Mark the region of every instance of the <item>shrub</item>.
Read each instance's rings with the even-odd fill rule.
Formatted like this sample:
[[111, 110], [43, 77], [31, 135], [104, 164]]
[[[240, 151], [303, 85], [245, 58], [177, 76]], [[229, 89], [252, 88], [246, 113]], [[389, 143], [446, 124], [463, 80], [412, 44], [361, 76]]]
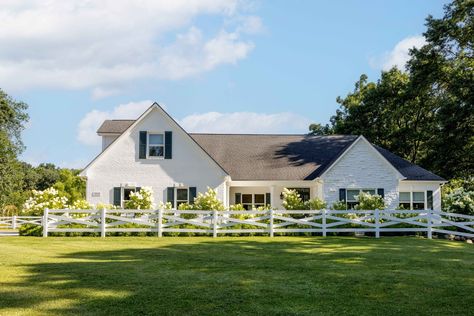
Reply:
[[153, 192], [151, 188], [149, 187], [143, 187], [137, 192], [132, 192], [130, 195], [130, 199], [126, 203], [125, 208], [130, 209], [152, 209], [154, 206]]
[[31, 224], [24, 224], [19, 227], [19, 235], [22, 236], [42, 236], [42, 226]]
[[27, 215], [41, 216], [46, 208], [51, 209], [63, 209], [67, 208], [68, 199], [64, 196], [61, 196], [57, 190], [53, 188], [49, 188], [43, 191], [32, 190], [32, 196], [25, 202], [24, 206], [23, 213]]
[[290, 190], [286, 188], [285, 187], [282, 193], [283, 195], [283, 199], [282, 206], [287, 210], [301, 210], [305, 209], [305, 206], [300, 196], [297, 192], [296, 190]]
[[78, 210], [84, 210], [93, 209], [94, 207], [87, 201], [83, 199], [78, 200], [74, 201], [70, 207], [71, 209]]
[[356, 197], [356, 198], [359, 203], [359, 204], [355, 206], [356, 211], [357, 210], [367, 210], [384, 209], [385, 207], [384, 199], [379, 195], [371, 195], [370, 193], [362, 192]]
[[318, 198], [313, 198], [315, 199], [310, 199], [309, 201], [305, 202], [305, 209], [314, 210], [321, 210], [326, 208], [327, 206], [326, 202]]
[[194, 210], [212, 210], [223, 211], [225, 208], [223, 203], [217, 197], [217, 191], [210, 188], [208, 188], [207, 192], [203, 194], [202, 193], [198, 193], [198, 194], [194, 201], [194, 204], [192, 205]]
[[97, 203], [99, 204], [95, 205], [94, 209], [99, 210], [104, 209], [109, 210], [113, 210], [117, 209], [117, 206], [111, 204], [103, 203]]
[[335, 201], [331, 207], [332, 210], [346, 210], [347, 208], [347, 206], [345, 202], [343, 201], [337, 201], [336, 203]]
[[443, 204], [444, 208], [447, 212], [458, 213], [468, 215], [474, 215], [474, 191], [467, 191], [461, 187], [453, 190], [449, 193], [444, 196], [443, 200]]

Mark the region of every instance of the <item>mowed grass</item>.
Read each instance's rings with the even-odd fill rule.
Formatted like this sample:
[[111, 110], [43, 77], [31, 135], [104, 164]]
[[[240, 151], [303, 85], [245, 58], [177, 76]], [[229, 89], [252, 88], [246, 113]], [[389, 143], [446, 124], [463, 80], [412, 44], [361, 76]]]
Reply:
[[474, 313], [474, 246], [466, 243], [410, 237], [362, 238], [340, 237], [274, 237], [223, 238], [185, 237], [158, 238], [154, 237], [66, 238], [0, 237], [0, 315], [63, 315], [67, 314], [88, 315], [206, 315], [255, 314], [280, 315], [466, 315]]

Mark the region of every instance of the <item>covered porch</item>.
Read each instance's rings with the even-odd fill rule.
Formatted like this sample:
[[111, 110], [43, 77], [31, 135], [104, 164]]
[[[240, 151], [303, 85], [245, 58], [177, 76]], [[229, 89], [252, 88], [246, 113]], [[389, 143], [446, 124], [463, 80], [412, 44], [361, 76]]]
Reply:
[[323, 198], [323, 194], [322, 183], [318, 180], [308, 180], [306, 181], [228, 181], [226, 185], [227, 194], [226, 195], [226, 207], [237, 204], [241, 204], [247, 209], [251, 209], [269, 205], [273, 208], [282, 209], [283, 196], [282, 193], [285, 188], [296, 190], [304, 201], [314, 198]]

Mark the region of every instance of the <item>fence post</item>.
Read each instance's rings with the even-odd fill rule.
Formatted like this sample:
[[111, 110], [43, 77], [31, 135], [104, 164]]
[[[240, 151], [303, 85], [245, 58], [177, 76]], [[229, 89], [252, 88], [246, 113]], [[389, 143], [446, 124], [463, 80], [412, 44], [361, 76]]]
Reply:
[[427, 214], [428, 216], [428, 220], [427, 218], [428, 222], [427, 225], [428, 225], [427, 230], [427, 235], [428, 239], [432, 239], [432, 211], [430, 210], [429, 209]]
[[49, 210], [46, 208], [44, 211], [42, 223], [43, 229], [43, 237], [47, 237], [48, 235], [48, 228], [49, 224], [48, 222]]
[[274, 211], [275, 210], [271, 209], [269, 211], [269, 215], [270, 219], [269, 217], [270, 222], [269, 223], [270, 237], [274, 237]]
[[104, 208], [102, 210], [101, 208], [101, 213], [100, 228], [101, 236], [103, 239], [106, 235], [106, 209]]
[[218, 217], [217, 217], [218, 215], [216, 210], [214, 210], [213, 213], [213, 236], [214, 238], [217, 237], [217, 221]]
[[380, 238], [380, 216], [379, 211], [377, 208], [374, 212], [375, 222], [375, 236], [376, 238]]
[[323, 209], [322, 212], [322, 236], [325, 237], [327, 236], [326, 218], [326, 209]]
[[162, 222], [163, 214], [163, 210], [160, 208], [158, 211], [158, 222], [157, 224], [158, 228], [157, 226], [158, 232], [158, 237], [162, 237]]
[[16, 229], [17, 227], [17, 218], [15, 214], [13, 217], [12, 215], [12, 229]]

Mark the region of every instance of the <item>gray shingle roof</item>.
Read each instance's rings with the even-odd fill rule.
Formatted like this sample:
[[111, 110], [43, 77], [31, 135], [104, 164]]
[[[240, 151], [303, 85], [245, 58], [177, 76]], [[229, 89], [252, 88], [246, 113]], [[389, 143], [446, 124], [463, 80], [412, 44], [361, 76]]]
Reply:
[[[190, 136], [231, 176], [232, 180], [313, 180], [322, 174], [344, 151], [358, 137], [351, 135], [313, 136], [303, 135], [276, 135], [254, 134], [209, 134], [191, 133]], [[380, 147], [374, 146], [407, 180], [428, 181], [445, 181], [444, 179]], [[105, 134], [109, 133], [121, 134], [136, 121], [133, 120], [106, 120], [96, 132]]]
[[121, 134], [131, 126], [135, 121], [136, 120], [105, 120], [102, 124], [97, 131], [97, 133], [102, 134]]
[[212, 157], [229, 173], [233, 180], [313, 180], [348, 146], [358, 137], [354, 136], [326, 136], [284, 135], [214, 134], [190, 134], [201, 146]]
[[429, 180], [438, 181], [446, 181], [445, 179], [425, 169], [402, 158], [381, 147], [374, 145], [375, 148], [396, 168], [402, 175], [406, 177], [406, 180], [431, 181]]

